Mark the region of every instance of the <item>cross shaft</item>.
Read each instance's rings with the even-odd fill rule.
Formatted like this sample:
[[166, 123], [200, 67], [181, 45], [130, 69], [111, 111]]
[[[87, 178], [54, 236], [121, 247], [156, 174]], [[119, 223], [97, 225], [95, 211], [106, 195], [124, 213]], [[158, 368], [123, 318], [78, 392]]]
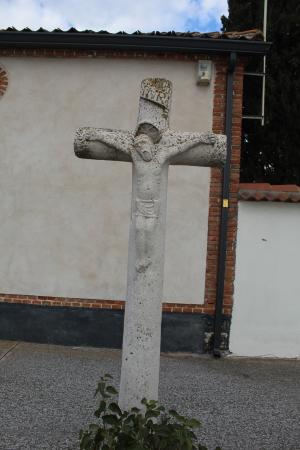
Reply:
[[176, 132], [169, 129], [169, 112], [172, 89], [171, 81], [161, 79], [147, 79], [142, 81], [137, 128], [135, 132], [110, 130], [98, 128], [80, 128], [77, 132], [74, 145], [76, 156], [84, 158], [125, 161], [133, 163], [131, 217], [129, 242], [127, 288], [123, 342], [121, 378], [119, 401], [120, 406], [125, 409], [139, 405], [142, 398], [157, 399], [158, 394], [162, 305], [167, 196], [168, 168], [170, 164], [204, 166], [222, 166], [226, 156], [226, 136], [209, 133]]

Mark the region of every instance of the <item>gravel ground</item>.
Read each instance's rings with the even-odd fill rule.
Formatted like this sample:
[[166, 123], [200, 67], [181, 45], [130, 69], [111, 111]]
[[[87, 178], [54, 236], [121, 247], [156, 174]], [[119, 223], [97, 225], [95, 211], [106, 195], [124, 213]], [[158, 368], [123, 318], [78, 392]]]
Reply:
[[[161, 361], [160, 401], [184, 414], [198, 418], [202, 421], [201, 439], [210, 450], [219, 445], [225, 450], [300, 450], [300, 361], [238, 358], [225, 358], [217, 360], [207, 356], [185, 356], [163, 355]], [[80, 348], [0, 341], [0, 450], [78, 450], [78, 430], [91, 421], [95, 403], [93, 396], [96, 384], [101, 374], [109, 372], [114, 376], [116, 387], [119, 382], [121, 351], [92, 348]]]

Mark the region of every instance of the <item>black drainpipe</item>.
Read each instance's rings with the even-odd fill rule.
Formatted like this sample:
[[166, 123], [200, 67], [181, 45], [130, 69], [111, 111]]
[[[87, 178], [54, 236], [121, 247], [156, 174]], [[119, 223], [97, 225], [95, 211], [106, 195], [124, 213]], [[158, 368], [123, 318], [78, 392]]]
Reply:
[[216, 303], [215, 307], [214, 330], [214, 340], [213, 353], [215, 357], [220, 357], [222, 353], [220, 348], [221, 344], [222, 314], [223, 305], [224, 287], [226, 260], [227, 238], [228, 213], [230, 180], [232, 135], [232, 114], [233, 92], [233, 82], [237, 56], [235, 52], [230, 53], [227, 75], [226, 109], [225, 122], [225, 133], [227, 137], [227, 154], [225, 166], [223, 171], [222, 194], [222, 205], [220, 222], [219, 243], [217, 274]]

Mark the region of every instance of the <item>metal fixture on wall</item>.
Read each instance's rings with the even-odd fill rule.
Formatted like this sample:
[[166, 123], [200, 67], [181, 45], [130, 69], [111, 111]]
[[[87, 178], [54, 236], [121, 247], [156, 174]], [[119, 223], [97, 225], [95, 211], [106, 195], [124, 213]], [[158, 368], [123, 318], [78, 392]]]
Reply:
[[200, 60], [198, 61], [197, 72], [197, 84], [200, 85], [209, 85], [211, 81], [212, 71], [212, 61], [210, 60]]

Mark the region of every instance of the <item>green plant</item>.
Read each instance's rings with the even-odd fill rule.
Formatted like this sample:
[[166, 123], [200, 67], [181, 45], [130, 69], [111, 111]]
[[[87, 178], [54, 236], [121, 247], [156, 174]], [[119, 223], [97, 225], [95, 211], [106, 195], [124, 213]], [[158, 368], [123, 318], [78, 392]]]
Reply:
[[116, 389], [107, 383], [112, 377], [107, 374], [101, 378], [96, 391], [95, 396], [100, 396], [99, 404], [94, 414], [98, 421], [89, 425], [87, 429], [80, 431], [80, 450], [200, 450], [207, 450], [207, 448], [197, 442], [197, 438], [192, 429], [200, 427], [200, 422], [195, 419], [189, 419], [179, 414], [174, 410], [169, 410], [167, 414], [164, 407], [159, 405], [157, 401], [143, 399], [141, 409], [133, 407], [128, 411], [123, 411], [113, 399], [117, 393]]

